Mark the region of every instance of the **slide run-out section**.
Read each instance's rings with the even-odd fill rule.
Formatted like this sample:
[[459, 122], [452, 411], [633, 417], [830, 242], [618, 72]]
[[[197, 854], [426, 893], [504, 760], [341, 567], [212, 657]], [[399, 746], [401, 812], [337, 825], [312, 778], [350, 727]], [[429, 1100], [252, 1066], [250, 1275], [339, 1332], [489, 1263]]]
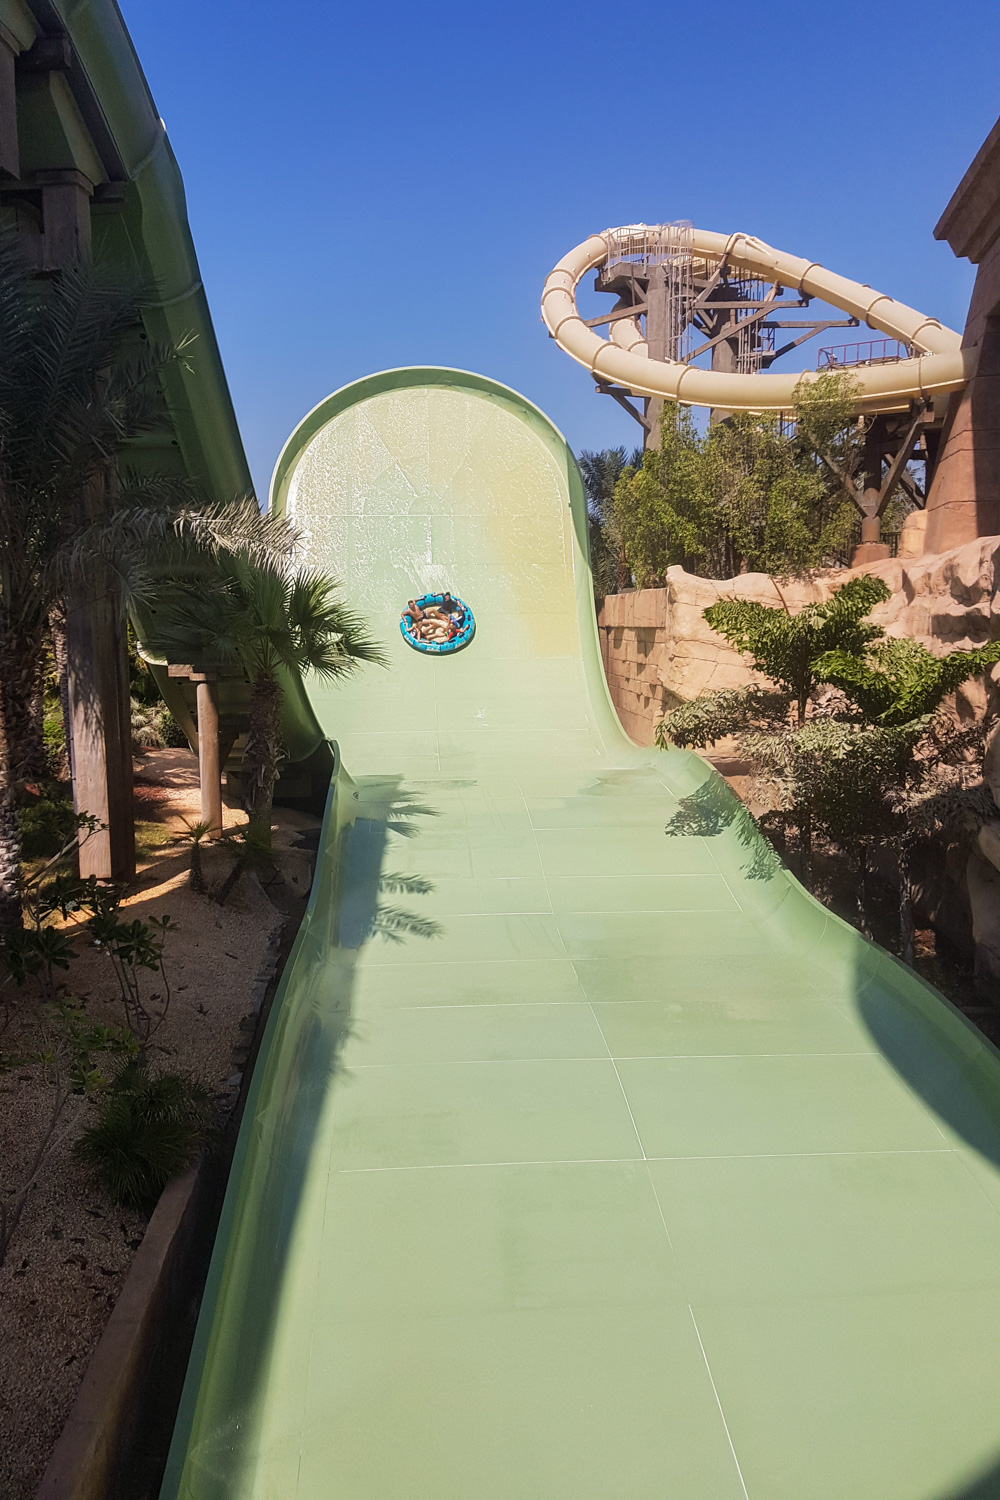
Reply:
[[[572, 456], [548, 420], [516, 394], [476, 375], [421, 368], [377, 375], [333, 396], [303, 422], [279, 462], [273, 499], [303, 527], [311, 559], [335, 570], [389, 652], [390, 666], [311, 696], [339, 750], [311, 905], [270, 1020], [245, 1118], [163, 1494], [169, 1500], [915, 1500], [980, 1500], [1000, 1494], [1000, 1064], [995, 1053], [939, 996], [816, 904], [774, 860], [723, 783], [694, 755], [638, 749], [621, 733], [603, 682], [587, 563], [585, 504]], [[403, 642], [397, 620], [409, 597], [449, 589], [476, 615], [474, 642], [451, 657], [422, 656]]]

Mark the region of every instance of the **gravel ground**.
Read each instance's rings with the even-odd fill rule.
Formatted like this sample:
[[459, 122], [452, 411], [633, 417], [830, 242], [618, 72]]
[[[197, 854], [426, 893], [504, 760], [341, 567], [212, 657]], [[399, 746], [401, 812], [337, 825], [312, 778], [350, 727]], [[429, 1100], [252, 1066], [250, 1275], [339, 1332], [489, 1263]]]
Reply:
[[[74, 1097], [59, 1124], [58, 1144], [47, 1159], [0, 1274], [0, 1500], [30, 1500], [37, 1489], [50, 1451], [73, 1402], [86, 1365], [120, 1291], [145, 1227], [146, 1216], [116, 1207], [73, 1155], [73, 1143], [93, 1114], [89, 1102]], [[169, 915], [180, 929], [167, 937], [166, 964], [174, 996], [166, 1020], [156, 1034], [152, 1057], [167, 1070], [191, 1073], [217, 1095], [234, 1097], [240, 1081], [233, 1053], [248, 1041], [251, 988], [282, 918], [254, 876], [243, 876], [225, 909], [187, 888], [187, 851], [167, 845], [141, 869], [136, 892], [126, 903], [129, 916]], [[0, 1072], [0, 1189], [17, 1180], [19, 1166], [29, 1160], [50, 1110], [50, 1098], [31, 1069]], [[198, 818], [196, 761], [187, 751], [148, 752], [137, 768], [144, 780], [139, 817], [175, 825]], [[117, 1024], [122, 1018], [108, 958], [78, 940], [79, 957], [65, 976], [68, 990], [82, 999], [88, 1017]], [[0, 1048], [10, 1056], [38, 1047], [33, 998], [27, 989], [16, 993]], [[285, 844], [296, 829], [318, 826], [315, 818], [278, 813], [276, 842]], [[211, 851], [205, 862], [208, 882], [221, 880], [230, 864], [225, 853]], [[298, 887], [308, 883], [308, 858], [288, 855]], [[243, 819], [227, 809], [227, 824]]]

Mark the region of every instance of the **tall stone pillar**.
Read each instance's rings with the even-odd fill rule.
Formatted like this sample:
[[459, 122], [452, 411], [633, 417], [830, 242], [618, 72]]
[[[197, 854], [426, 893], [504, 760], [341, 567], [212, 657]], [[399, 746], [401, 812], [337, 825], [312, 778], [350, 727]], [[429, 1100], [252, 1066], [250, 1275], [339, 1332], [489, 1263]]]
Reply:
[[963, 337], [963, 348], [976, 352], [975, 372], [964, 390], [952, 396], [927, 505], [926, 552], [941, 552], [984, 535], [1000, 535], [1000, 124], [999, 120], [969, 169], [935, 229], [935, 238], [947, 240], [956, 255], [966, 257], [979, 267]]

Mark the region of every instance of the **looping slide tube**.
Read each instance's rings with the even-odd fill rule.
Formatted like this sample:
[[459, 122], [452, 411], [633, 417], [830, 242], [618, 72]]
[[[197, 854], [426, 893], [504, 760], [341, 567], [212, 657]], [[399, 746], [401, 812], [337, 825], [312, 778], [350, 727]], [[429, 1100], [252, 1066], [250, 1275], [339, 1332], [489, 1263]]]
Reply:
[[[735, 268], [828, 303], [883, 333], [919, 349], [918, 357], [851, 370], [860, 387], [857, 410], [867, 412], [905, 410], [912, 400], [941, 396], [962, 388], [972, 373], [973, 350], [962, 350], [960, 334], [873, 289], [825, 270], [821, 265], [781, 252], [750, 236], [691, 230], [693, 254], [727, 262]], [[815, 371], [745, 375], [703, 369], [676, 361], [649, 360], [638, 320], [623, 317], [611, 325], [610, 339], [602, 338], [586, 325], [577, 308], [576, 288], [584, 275], [607, 260], [610, 245], [605, 235], [593, 235], [564, 256], [546, 279], [541, 301], [542, 320], [560, 348], [600, 380], [616, 382], [634, 394], [735, 411], [789, 411], [794, 404], [794, 389], [801, 379], [817, 378]]]

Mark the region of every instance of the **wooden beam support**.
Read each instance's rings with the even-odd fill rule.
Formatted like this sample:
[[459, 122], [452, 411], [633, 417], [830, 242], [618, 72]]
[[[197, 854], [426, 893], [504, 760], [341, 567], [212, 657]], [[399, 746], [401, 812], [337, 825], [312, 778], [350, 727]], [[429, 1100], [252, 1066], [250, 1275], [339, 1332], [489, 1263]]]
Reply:
[[622, 389], [599, 381], [596, 386], [597, 393], [610, 395], [621, 406], [648, 432], [649, 424], [646, 417], [627, 399], [628, 393]]
[[899, 485], [918, 509], [924, 509], [926, 505], [926, 494], [912, 479], [904, 470], [899, 479]]
[[78, 260], [89, 258], [91, 250], [91, 225], [90, 200], [93, 193], [93, 183], [75, 168], [39, 171], [34, 175], [42, 193], [43, 269], [57, 270]]
[[20, 176], [20, 164], [17, 113], [15, 61], [19, 51], [19, 47], [12, 33], [0, 23], [0, 177], [18, 180]]
[[[722, 330], [690, 354], [689, 362], [724, 341], [737, 337], [742, 330], [752, 326], [767, 316], [767, 312], [775, 310], [773, 296], [770, 301], [761, 302], [758, 310], [745, 319], [731, 319]], [[700, 310], [704, 313], [712, 310], [713, 304], [709, 303]], [[772, 288], [772, 294], [777, 289]]]
[[926, 405], [923, 401], [915, 404], [914, 414], [904, 437], [891, 461], [886, 476], [879, 487], [877, 516], [882, 516], [912, 455], [914, 444], [918, 431], [924, 420]]
[[612, 323], [626, 317], [636, 317], [647, 312], [647, 307], [645, 303], [621, 307], [617, 307], [605, 315], [589, 320], [584, 320], [585, 326], [593, 328]]

